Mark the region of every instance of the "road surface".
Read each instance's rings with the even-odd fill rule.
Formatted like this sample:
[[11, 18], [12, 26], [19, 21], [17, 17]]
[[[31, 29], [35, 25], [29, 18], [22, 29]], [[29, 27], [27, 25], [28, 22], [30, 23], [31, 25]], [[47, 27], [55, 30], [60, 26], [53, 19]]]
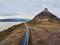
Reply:
[[29, 27], [25, 24], [24, 24], [26, 27], [26, 32], [23, 39], [19, 45], [28, 45], [30, 33], [30, 31]]

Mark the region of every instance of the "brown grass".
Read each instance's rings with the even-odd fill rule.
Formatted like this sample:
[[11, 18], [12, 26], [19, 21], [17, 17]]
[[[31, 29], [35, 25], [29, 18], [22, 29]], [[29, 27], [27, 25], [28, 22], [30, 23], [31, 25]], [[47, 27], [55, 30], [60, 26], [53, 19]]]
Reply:
[[21, 24], [15, 25], [9, 28], [4, 31], [0, 32], [0, 41], [4, 40], [6, 38], [13, 33], [13, 31], [18, 29], [18, 27], [21, 34], [24, 30], [23, 31], [24, 27], [24, 24], [23, 23]]
[[60, 23], [55, 23], [43, 22], [29, 22], [26, 24], [30, 27], [31, 35], [32, 45], [60, 45], [60, 38], [57, 37], [60, 37]]

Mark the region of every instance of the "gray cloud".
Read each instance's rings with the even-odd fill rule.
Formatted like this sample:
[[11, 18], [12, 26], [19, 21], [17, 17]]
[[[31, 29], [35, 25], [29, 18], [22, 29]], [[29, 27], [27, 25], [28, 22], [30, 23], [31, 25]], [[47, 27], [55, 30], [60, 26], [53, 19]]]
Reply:
[[11, 16], [15, 15], [19, 16], [17, 15], [24, 15], [22, 16], [27, 15], [25, 17], [29, 18], [27, 16], [31, 15], [30, 16], [30, 17], [34, 16], [38, 13], [40, 12], [46, 7], [53, 13], [57, 15], [59, 18], [60, 16], [59, 17], [60, 11], [60, 0], [0, 0], [0, 16], [10, 16], [11, 14]]

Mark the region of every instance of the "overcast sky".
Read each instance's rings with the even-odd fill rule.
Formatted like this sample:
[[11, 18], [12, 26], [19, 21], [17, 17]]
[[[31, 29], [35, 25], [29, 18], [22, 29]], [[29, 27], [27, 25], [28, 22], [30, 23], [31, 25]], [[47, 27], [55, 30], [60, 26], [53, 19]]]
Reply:
[[51, 12], [57, 16], [60, 17], [60, 0], [0, 0], [0, 19], [5, 18], [26, 18], [30, 19], [34, 17], [35, 15], [39, 13], [43, 10], [45, 9], [43, 8], [48, 8], [50, 12]]

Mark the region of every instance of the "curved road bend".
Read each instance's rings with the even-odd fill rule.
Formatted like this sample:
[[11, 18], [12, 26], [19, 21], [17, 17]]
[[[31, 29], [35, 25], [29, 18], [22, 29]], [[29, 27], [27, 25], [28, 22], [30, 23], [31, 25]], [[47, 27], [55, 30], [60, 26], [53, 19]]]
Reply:
[[24, 23], [24, 24], [26, 27], [26, 32], [23, 39], [19, 45], [28, 45], [30, 33], [30, 30], [28, 26]]

